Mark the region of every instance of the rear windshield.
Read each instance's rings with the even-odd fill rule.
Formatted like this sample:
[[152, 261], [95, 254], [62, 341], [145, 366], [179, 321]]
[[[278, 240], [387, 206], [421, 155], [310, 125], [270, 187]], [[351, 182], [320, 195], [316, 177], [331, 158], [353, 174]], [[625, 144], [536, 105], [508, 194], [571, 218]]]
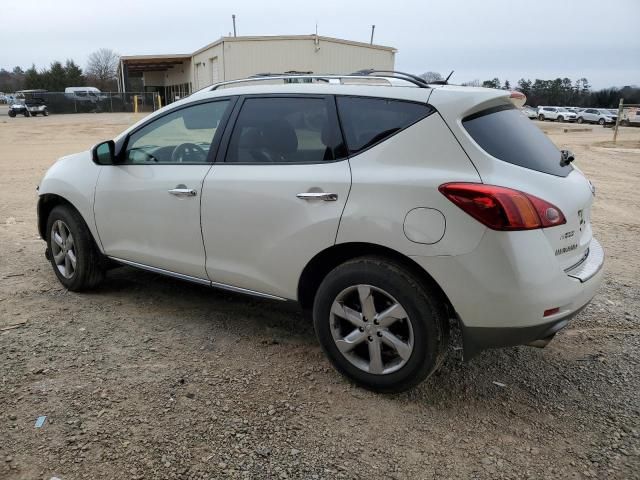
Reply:
[[462, 122], [465, 129], [484, 151], [502, 161], [540, 172], [565, 177], [574, 169], [571, 165], [561, 166], [561, 152], [545, 134], [527, 118], [519, 113], [515, 107], [509, 106], [501, 106], [480, 112], [466, 118]]

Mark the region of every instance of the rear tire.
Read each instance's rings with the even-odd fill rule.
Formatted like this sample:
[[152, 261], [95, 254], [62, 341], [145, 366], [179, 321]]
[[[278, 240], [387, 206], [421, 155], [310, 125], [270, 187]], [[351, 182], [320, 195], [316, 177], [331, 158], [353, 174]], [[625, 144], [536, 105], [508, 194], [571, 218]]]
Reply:
[[48, 110], [46, 109], [44, 109], [42, 113], [43, 113], [44, 116], [48, 116], [49, 114]]
[[12, 118], [16, 117], [16, 112], [12, 110], [9, 110], [8, 115]]
[[620, 125], [626, 127], [630, 126], [630, 122], [628, 120], [624, 120], [622, 121], [621, 121]]
[[313, 316], [315, 331], [322, 348], [336, 369], [355, 383], [365, 388], [380, 392], [400, 392], [413, 387], [431, 375], [443, 362], [448, 344], [448, 319], [444, 302], [435, 288], [427, 285], [402, 266], [379, 257], [360, 257], [338, 266], [327, 275], [319, 287], [314, 301]]
[[562, 122], [564, 121], [564, 117], [562, 116], [558, 116], [557, 118], [557, 122]]
[[604, 126], [606, 122], [605, 123], [605, 119], [601, 118], [600, 120], [599, 118], [598, 124], [602, 126]]
[[577, 123], [580, 124], [582, 124], [584, 121], [582, 117], [578, 117], [577, 119]]
[[48, 218], [46, 230], [47, 238], [48, 256], [57, 277], [61, 284], [71, 291], [80, 291], [94, 288], [104, 279], [104, 269], [102, 256], [97, 247], [88, 228], [79, 213], [74, 209], [65, 205], [60, 205], [53, 208]]

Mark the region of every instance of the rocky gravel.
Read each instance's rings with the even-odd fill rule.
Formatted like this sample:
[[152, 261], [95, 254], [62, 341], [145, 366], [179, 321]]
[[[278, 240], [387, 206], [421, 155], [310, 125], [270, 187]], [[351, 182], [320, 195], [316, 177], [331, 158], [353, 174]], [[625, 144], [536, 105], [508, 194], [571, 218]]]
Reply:
[[[84, 115], [26, 119], [4, 124], [0, 115], [0, 330], [0, 479], [288, 479], [577, 478], [640, 479], [640, 279], [638, 273], [639, 194], [629, 181], [623, 196], [619, 182], [604, 182], [616, 161], [632, 165], [624, 175], [640, 178], [640, 149], [608, 152], [590, 145], [605, 138], [599, 131], [551, 138], [572, 147], [598, 188], [601, 206], [594, 210], [594, 228], [609, 254], [605, 284], [593, 302], [545, 349], [521, 347], [484, 352], [469, 363], [463, 363], [459, 341], [454, 341], [442, 370], [418, 387], [400, 395], [378, 395], [353, 386], [333, 370], [316, 343], [311, 324], [295, 307], [214, 290], [128, 268], [115, 268], [97, 291], [76, 295], [61, 288], [43, 255], [44, 246], [35, 229], [35, 184], [57, 156], [84, 148], [123, 129], [133, 119], [131, 115]], [[41, 428], [34, 425], [40, 416], [47, 416]], [[639, 129], [622, 134], [640, 137]]]

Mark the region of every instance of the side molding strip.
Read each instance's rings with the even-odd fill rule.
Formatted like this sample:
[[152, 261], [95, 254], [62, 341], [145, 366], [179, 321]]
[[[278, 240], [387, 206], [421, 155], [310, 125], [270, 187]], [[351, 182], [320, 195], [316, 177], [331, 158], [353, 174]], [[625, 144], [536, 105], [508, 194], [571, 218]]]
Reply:
[[110, 259], [119, 263], [152, 272], [195, 283], [229, 291], [264, 298], [281, 301], [288, 301], [285, 298], [265, 293], [255, 291], [243, 288], [212, 281], [174, 272], [159, 268], [146, 265], [131, 261], [109, 256]]

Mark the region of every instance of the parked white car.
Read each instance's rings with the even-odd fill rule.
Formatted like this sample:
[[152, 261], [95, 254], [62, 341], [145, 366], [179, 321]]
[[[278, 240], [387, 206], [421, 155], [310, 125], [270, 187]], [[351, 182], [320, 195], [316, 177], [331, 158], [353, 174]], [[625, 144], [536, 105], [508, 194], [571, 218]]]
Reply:
[[596, 123], [602, 125], [616, 123], [617, 115], [612, 114], [609, 110], [603, 109], [587, 108], [578, 114], [577, 123]]
[[620, 123], [623, 126], [640, 126], [640, 108], [633, 108], [625, 111]]
[[47, 244], [46, 254], [60, 283], [73, 292], [97, 287], [109, 262], [128, 265], [200, 284], [280, 301], [295, 301], [312, 313], [318, 340], [336, 368], [357, 384], [379, 391], [401, 391], [419, 383], [438, 368], [447, 352], [450, 319], [460, 322], [466, 359], [487, 348], [525, 344], [544, 347], [594, 296], [603, 278], [603, 249], [592, 234], [590, 215], [595, 192], [568, 152], [560, 150], [512, 104], [513, 94], [502, 90], [425, 84], [415, 80], [407, 86], [365, 85], [375, 74], [347, 78], [349, 84], [319, 83], [259, 84], [245, 87], [241, 81], [210, 87], [153, 113], [112, 140], [97, 144], [92, 150], [64, 157], [52, 166], [39, 184], [38, 229]]
[[563, 107], [554, 107], [542, 106], [538, 108], [538, 119], [541, 121], [549, 120], [561, 122], [570, 122], [575, 121], [577, 117], [575, 113]]
[[521, 111], [527, 118], [532, 119], [536, 119], [538, 115], [536, 109], [530, 106], [524, 105], [521, 109]]

